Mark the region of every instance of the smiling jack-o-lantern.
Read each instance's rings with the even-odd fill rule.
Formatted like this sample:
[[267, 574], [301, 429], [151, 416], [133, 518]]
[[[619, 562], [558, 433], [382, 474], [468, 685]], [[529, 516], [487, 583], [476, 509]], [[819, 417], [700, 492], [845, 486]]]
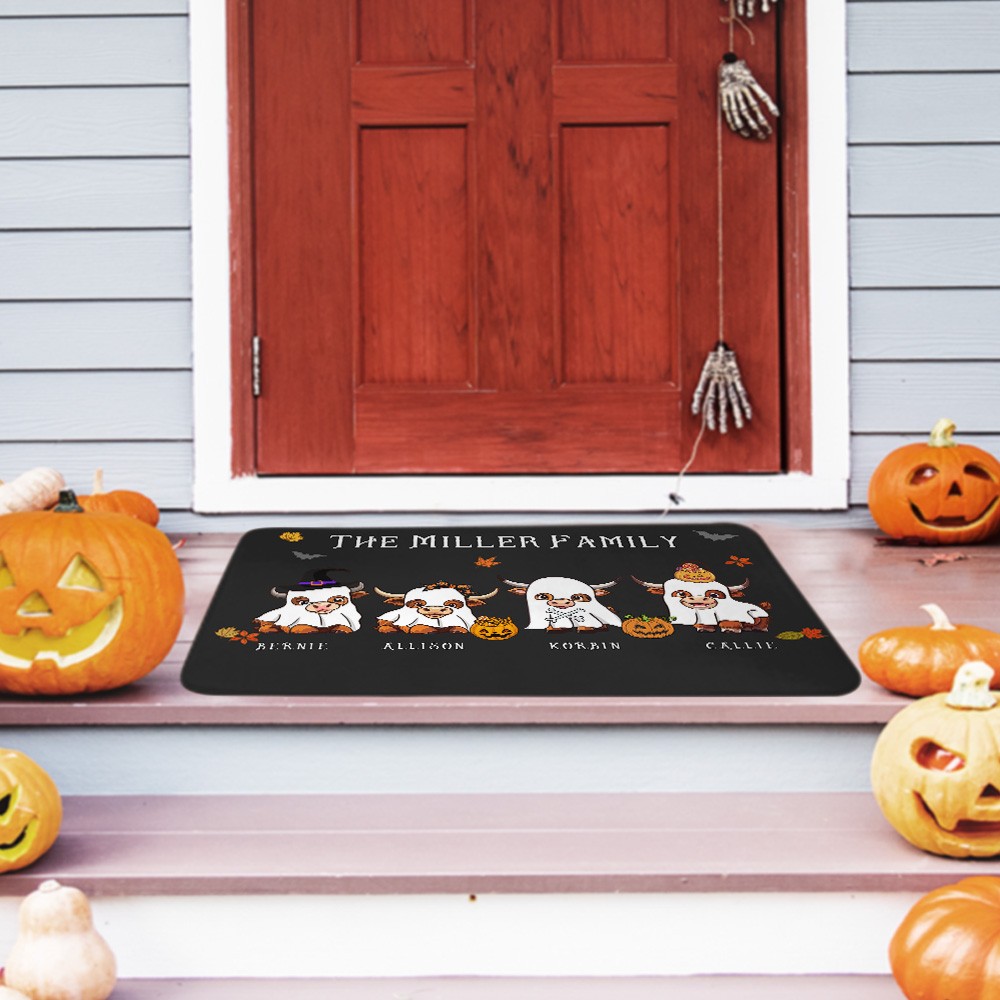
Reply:
[[988, 689], [994, 670], [982, 661], [970, 661], [959, 668], [951, 691], [922, 698], [896, 714], [881, 732], [873, 752], [871, 778], [875, 797], [889, 823], [913, 845], [932, 853], [955, 857], [992, 857], [1000, 854], [1000, 708], [995, 695]]
[[16, 750], [0, 749], [0, 872], [20, 869], [30, 864], [48, 850], [56, 840], [62, 821], [62, 804], [58, 790], [49, 775], [31, 758]]
[[888, 454], [877, 467], [869, 482], [868, 505], [873, 518], [881, 529], [893, 539], [912, 538], [937, 544], [965, 544], [983, 540], [1000, 529], [1000, 462], [986, 451], [971, 445], [957, 443], [952, 439], [956, 424], [943, 418], [933, 428], [928, 442], [905, 445]]
[[674, 631], [674, 626], [669, 620], [661, 616], [632, 616], [626, 615], [623, 620], [622, 629], [624, 633], [637, 638], [661, 638], [671, 635]]
[[517, 634], [518, 628], [510, 617], [504, 618], [492, 616], [478, 616], [470, 628], [470, 632], [478, 638], [491, 641], [499, 641], [508, 639]]
[[72, 694], [116, 688], [142, 677], [160, 663], [175, 641], [183, 618], [184, 586], [179, 562], [166, 536], [135, 518], [113, 513], [84, 513], [69, 490], [53, 511], [24, 512], [0, 516], [0, 691], [24, 694]]

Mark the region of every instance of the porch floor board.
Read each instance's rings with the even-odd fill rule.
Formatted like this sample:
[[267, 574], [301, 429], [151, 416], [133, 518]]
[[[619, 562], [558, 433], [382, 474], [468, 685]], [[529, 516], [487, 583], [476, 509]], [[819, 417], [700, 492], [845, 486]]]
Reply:
[[[60, 698], [0, 697], [0, 726], [212, 724], [432, 724], [683, 723], [860, 724], [883, 723], [908, 702], [863, 678], [857, 691], [838, 697], [802, 697], [664, 698], [356, 697], [206, 696], [187, 691], [180, 683], [180, 671], [193, 637], [240, 535], [231, 532], [188, 535], [179, 551], [187, 588], [187, 609], [180, 637], [165, 661], [148, 676], [122, 689], [92, 695]], [[994, 581], [1000, 577], [1000, 542], [951, 548], [876, 545], [874, 531], [861, 527], [819, 528], [800, 524], [757, 523], [745, 521], [760, 533], [854, 663], [860, 642], [870, 633], [895, 625], [929, 622], [919, 606], [932, 601], [941, 604], [954, 620], [1000, 630]], [[961, 553], [965, 558], [928, 567], [920, 560], [936, 552]]]
[[[932, 856], [909, 845], [891, 829], [868, 793], [724, 793], [463, 794], [67, 796], [61, 833], [54, 847], [28, 868], [6, 873], [0, 883], [0, 897], [26, 894], [50, 877], [100, 896], [137, 896], [556, 893], [776, 892], [923, 892], [969, 875], [968, 861]], [[1000, 874], [1000, 860], [981, 860], [975, 874]]]

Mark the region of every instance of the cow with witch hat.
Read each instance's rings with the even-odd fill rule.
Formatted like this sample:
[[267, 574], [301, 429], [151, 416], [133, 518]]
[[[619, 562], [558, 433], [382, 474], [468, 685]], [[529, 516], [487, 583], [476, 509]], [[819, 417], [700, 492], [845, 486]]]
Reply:
[[316, 632], [350, 634], [360, 629], [360, 615], [353, 601], [366, 595], [363, 582], [339, 579], [337, 575], [341, 570], [327, 568], [317, 571], [314, 579], [297, 581], [283, 590], [272, 588], [270, 593], [277, 599], [285, 601], [283, 605], [258, 617], [254, 622], [260, 632], [312, 633]]

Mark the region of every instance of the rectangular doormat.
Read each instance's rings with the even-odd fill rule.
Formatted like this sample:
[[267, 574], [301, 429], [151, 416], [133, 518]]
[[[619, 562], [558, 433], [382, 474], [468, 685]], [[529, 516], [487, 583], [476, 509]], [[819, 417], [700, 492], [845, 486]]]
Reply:
[[823, 696], [847, 694], [859, 684], [859, 673], [757, 533], [740, 524], [415, 529], [256, 529], [239, 541], [193, 643], [182, 673], [183, 685], [197, 693], [226, 695], [611, 697], [692, 696]]

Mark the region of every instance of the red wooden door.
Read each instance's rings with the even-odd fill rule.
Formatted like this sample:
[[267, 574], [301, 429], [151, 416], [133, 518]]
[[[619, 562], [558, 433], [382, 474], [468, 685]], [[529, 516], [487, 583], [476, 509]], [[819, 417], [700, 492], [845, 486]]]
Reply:
[[[651, 472], [676, 470], [684, 463], [700, 422], [689, 413], [690, 395], [719, 328], [715, 73], [727, 39], [717, 2], [680, 0], [252, 0], [255, 284], [256, 330], [261, 342], [262, 392], [257, 405], [257, 467], [262, 474], [384, 473]], [[748, 429], [705, 440], [697, 469], [771, 472], [780, 466], [778, 143], [750, 141], [725, 133], [726, 338], [739, 354], [756, 414]], [[754, 70], [767, 89], [775, 84], [775, 48], [767, 30], [755, 27]]]

